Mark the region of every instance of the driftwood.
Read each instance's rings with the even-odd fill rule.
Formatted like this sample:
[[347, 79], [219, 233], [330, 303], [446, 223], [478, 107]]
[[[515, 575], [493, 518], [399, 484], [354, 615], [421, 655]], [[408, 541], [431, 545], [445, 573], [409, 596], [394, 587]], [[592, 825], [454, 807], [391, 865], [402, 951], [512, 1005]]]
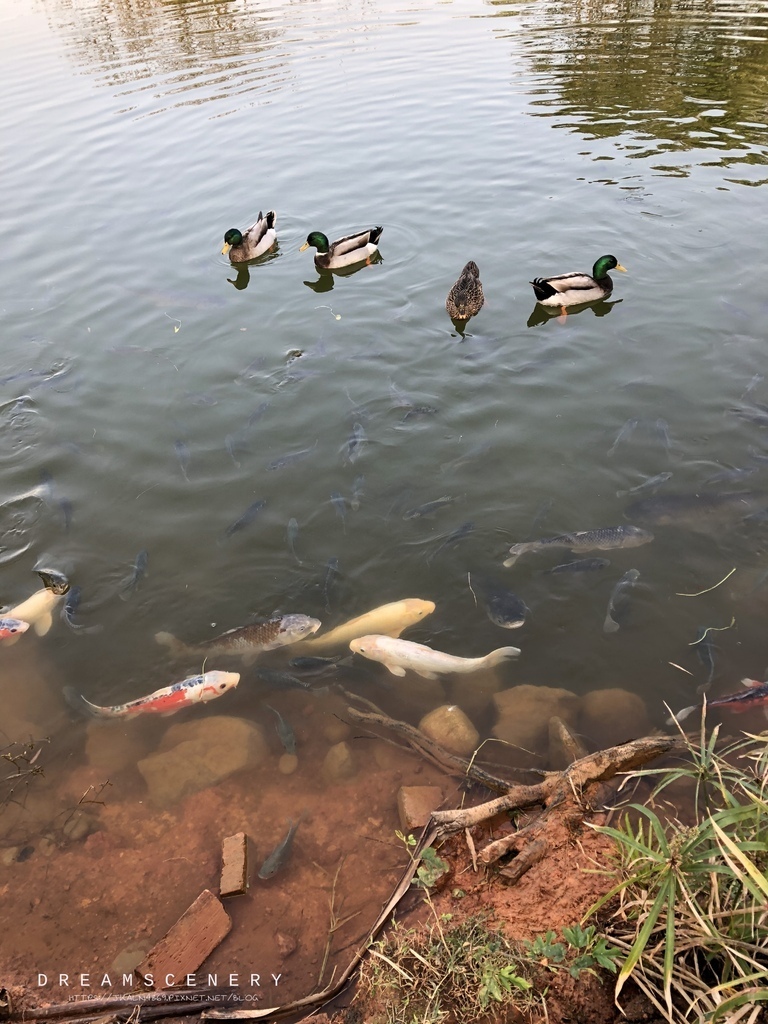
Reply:
[[547, 809], [567, 801], [582, 802], [590, 786], [607, 782], [620, 774], [633, 771], [657, 757], [684, 750], [684, 742], [680, 737], [655, 736], [640, 739], [592, 753], [574, 762], [563, 771], [547, 773], [543, 781], [529, 785], [511, 785], [505, 795], [480, 805], [456, 811], [438, 811], [431, 816], [438, 826], [439, 838], [444, 838], [456, 832], [482, 822], [504, 811], [539, 805]]
[[539, 815], [528, 825], [486, 845], [478, 854], [478, 861], [487, 866], [497, 861], [511, 851], [517, 851], [517, 857], [499, 872], [513, 884], [531, 867], [545, 856], [549, 848], [548, 831], [555, 821], [576, 828], [590, 811], [590, 796], [596, 791], [603, 797], [606, 783], [622, 773], [630, 772], [661, 756], [682, 750], [684, 742], [678, 737], [659, 736], [643, 738], [582, 757], [560, 772], [549, 773], [541, 782], [527, 786], [515, 785], [503, 796], [474, 807], [453, 811], [433, 812], [432, 821], [437, 827], [437, 838], [442, 839], [490, 819], [502, 812], [534, 807], [541, 807]]

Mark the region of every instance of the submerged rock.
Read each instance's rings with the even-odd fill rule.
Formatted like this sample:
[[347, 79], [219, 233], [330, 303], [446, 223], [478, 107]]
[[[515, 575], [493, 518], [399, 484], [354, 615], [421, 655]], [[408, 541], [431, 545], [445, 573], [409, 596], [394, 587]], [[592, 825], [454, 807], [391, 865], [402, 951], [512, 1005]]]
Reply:
[[505, 684], [500, 673], [497, 668], [493, 667], [479, 670], [467, 675], [456, 674], [447, 680], [450, 696], [453, 702], [457, 704], [470, 716], [474, 718], [486, 715], [492, 700], [493, 694], [500, 690]]
[[279, 758], [278, 765], [278, 769], [281, 774], [286, 775], [292, 774], [297, 770], [299, 762], [296, 754], [285, 753]]
[[470, 757], [479, 744], [479, 733], [465, 713], [456, 705], [441, 705], [424, 716], [419, 724], [420, 731], [448, 751], [463, 757]]
[[577, 728], [581, 699], [573, 692], [560, 688], [522, 684], [494, 694], [493, 701], [498, 716], [491, 735], [504, 741], [509, 747], [494, 744], [492, 756], [495, 760], [497, 755], [508, 763], [522, 767], [543, 766], [546, 762], [542, 756], [548, 752], [549, 738], [549, 722], [552, 717], [558, 717], [570, 728]]
[[77, 810], [66, 818], [62, 826], [62, 834], [69, 842], [75, 842], [83, 839], [99, 828], [99, 823], [96, 817], [81, 810]]
[[640, 696], [620, 688], [611, 688], [591, 691], [582, 697], [580, 731], [599, 749], [612, 746], [647, 735], [650, 725], [646, 705]]
[[294, 953], [298, 947], [298, 940], [294, 935], [287, 932], [278, 931], [273, 936], [276, 948], [282, 960], [286, 959]]
[[342, 741], [330, 747], [324, 760], [322, 771], [327, 780], [334, 782], [342, 782], [354, 777], [357, 772], [357, 767], [352, 750], [346, 742]]
[[334, 716], [328, 716], [324, 722], [322, 728], [322, 734], [327, 741], [335, 744], [350, 737], [352, 731], [349, 725], [345, 722]]
[[242, 769], [255, 767], [264, 760], [269, 752], [260, 725], [239, 718], [227, 716], [212, 716], [193, 722], [180, 723], [171, 727], [164, 736], [161, 750], [139, 761], [138, 768], [147, 783], [150, 801], [157, 807], [169, 806], [184, 797], [213, 785]]

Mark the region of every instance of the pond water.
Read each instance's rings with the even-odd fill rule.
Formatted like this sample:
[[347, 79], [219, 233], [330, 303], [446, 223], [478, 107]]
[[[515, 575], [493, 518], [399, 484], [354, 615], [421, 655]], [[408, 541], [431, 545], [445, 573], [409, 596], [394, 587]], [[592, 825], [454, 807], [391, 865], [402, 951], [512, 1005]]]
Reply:
[[[338, 919], [360, 914], [334, 933], [331, 963], [364, 934], [404, 861], [394, 797], [401, 782], [436, 782], [452, 801], [454, 784], [414, 759], [391, 757], [340, 723], [345, 703], [334, 691], [310, 695], [273, 689], [246, 666], [237, 691], [179, 717], [109, 726], [79, 719], [61, 696], [67, 685], [101, 706], [136, 699], [201, 667], [174, 663], [153, 635], [166, 630], [193, 644], [277, 611], [317, 616], [324, 630], [383, 603], [414, 596], [437, 605], [406, 637], [466, 657], [514, 642], [523, 652], [481, 685], [400, 680], [356, 656], [342, 682], [413, 724], [436, 704], [457, 700], [485, 738], [495, 725], [490, 691], [526, 683], [586, 693], [617, 687], [643, 699], [649, 725], [663, 726], [667, 710], [694, 703], [709, 674], [694, 643], [708, 626], [716, 660], [711, 695], [733, 692], [742, 676], [763, 678], [768, 597], [768, 398], [762, 229], [768, 174], [768, 4], [763, 0], [595, 3], [494, 0], [272, 4], [251, 0], [4, 3], [0, 6], [3, 160], [0, 409], [1, 602], [12, 608], [39, 587], [34, 568], [58, 568], [82, 591], [73, 631], [56, 613], [52, 630], [3, 649], [0, 671], [4, 752], [45, 769], [17, 783], [0, 819], [0, 889], [7, 919], [27, 922], [0, 938], [0, 962], [23, 985], [38, 975], [135, 963], [205, 887], [217, 887], [220, 839], [243, 827], [252, 837], [257, 865], [305, 810], [288, 868], [254, 893], [259, 915], [230, 903], [236, 927], [211, 961], [221, 969], [282, 973], [278, 1001], [309, 991], [322, 962], [336, 868]], [[267, 750], [257, 766], [183, 800], [153, 801], [136, 763], [170, 744], [166, 729], [223, 715], [259, 724]], [[654, 541], [638, 548], [583, 552], [611, 563], [593, 572], [544, 573], [582, 552], [537, 550], [502, 568], [512, 543], [629, 523], [653, 530]], [[608, 300], [559, 318], [536, 306], [530, 279], [590, 267], [605, 252], [626, 266]], [[300, 245], [313, 228], [333, 238], [381, 224], [380, 257], [350, 274], [319, 273]], [[277, 211], [277, 247], [253, 265], [233, 267], [220, 252], [225, 229], [250, 225], [260, 209]], [[464, 327], [448, 319], [444, 297], [469, 258], [477, 262], [487, 301]], [[477, 598], [484, 577], [516, 593], [530, 609], [523, 627], [511, 634], [490, 621]], [[632, 567], [641, 573], [618, 632], [602, 629], [612, 587]], [[294, 723], [300, 768], [286, 777], [267, 701]], [[358, 774], [341, 784], [321, 771], [330, 744], [348, 737]], [[91, 835], [74, 839], [62, 830], [84, 793]], [[265, 504], [244, 528], [226, 532], [257, 501]], [[133, 589], [125, 585], [141, 552], [147, 569]], [[295, 653], [287, 649], [264, 660], [280, 670]], [[425, 503], [448, 497], [431, 515], [408, 515]], [[585, 732], [588, 744], [629, 738]]]

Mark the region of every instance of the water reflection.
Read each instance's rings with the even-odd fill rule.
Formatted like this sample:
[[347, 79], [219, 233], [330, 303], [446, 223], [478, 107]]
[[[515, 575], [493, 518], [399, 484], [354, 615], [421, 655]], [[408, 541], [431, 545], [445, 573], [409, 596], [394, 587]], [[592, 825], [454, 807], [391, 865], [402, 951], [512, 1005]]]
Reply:
[[[765, 112], [768, 105], [768, 76], [764, 73], [768, 29], [766, 0], [742, 3], [666, 0], [625, 0], [607, 5], [593, 0], [542, 5], [511, 0], [487, 0], [493, 17], [500, 19], [497, 38], [514, 40], [516, 58], [519, 45], [528, 55], [527, 90], [532, 97], [530, 115], [555, 119], [557, 127], [579, 133], [597, 144], [589, 153], [597, 160], [615, 159], [612, 151], [600, 148], [599, 140], [612, 139], [616, 148], [632, 159], [666, 158], [657, 162], [653, 170], [666, 176], [688, 176], [691, 165], [672, 156], [685, 151], [687, 160], [703, 166], [768, 165], [768, 126]], [[766, 179], [751, 177], [743, 183], [760, 184]], [[508, 17], [517, 23], [511, 32], [508, 27]]]
[[244, 290], [248, 285], [250, 281], [250, 271], [248, 265], [239, 265], [236, 269], [236, 278], [226, 278], [237, 290]]
[[[614, 306], [621, 303], [623, 299], [608, 300], [603, 299], [591, 304], [585, 304], [568, 308], [567, 316], [571, 317], [589, 310], [597, 317], [607, 316], [612, 310]], [[536, 327], [553, 319], [562, 320], [560, 309], [542, 306], [537, 302], [527, 320], [527, 327]]]
[[165, 99], [164, 106], [192, 105], [235, 96], [256, 88], [271, 91], [285, 86], [291, 77], [285, 60], [275, 49], [285, 29], [279, 12], [259, 4], [234, 3], [229, 0], [190, 0], [169, 4], [148, 0], [93, 0], [90, 4], [55, 0], [44, 0], [51, 26], [66, 38], [72, 59], [113, 89], [128, 86], [121, 95], [132, 96], [151, 89], [151, 97], [136, 101], [137, 107]]

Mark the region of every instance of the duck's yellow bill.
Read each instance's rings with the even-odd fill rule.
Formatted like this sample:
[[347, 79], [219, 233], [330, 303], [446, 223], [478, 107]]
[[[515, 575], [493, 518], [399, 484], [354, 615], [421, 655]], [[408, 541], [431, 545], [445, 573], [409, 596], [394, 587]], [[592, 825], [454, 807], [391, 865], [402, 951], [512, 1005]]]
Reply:
[[310, 243], [306, 242], [302, 244], [299, 251], [302, 252], [309, 248], [309, 244]]
[[617, 264], [617, 265], [614, 269], [624, 272], [628, 272], [627, 269], [620, 264]]
[[227, 254], [232, 246], [228, 243], [225, 243], [221, 251], [221, 254]]

